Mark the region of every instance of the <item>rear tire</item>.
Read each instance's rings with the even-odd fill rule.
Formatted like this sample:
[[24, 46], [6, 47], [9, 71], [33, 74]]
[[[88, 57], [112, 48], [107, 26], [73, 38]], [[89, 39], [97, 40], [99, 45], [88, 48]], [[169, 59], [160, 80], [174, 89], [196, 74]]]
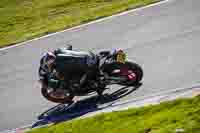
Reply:
[[127, 65], [136, 75], [136, 80], [131, 82], [132, 81], [128, 81], [124, 83], [127, 85], [135, 85], [139, 84], [143, 77], [143, 71], [141, 67], [141, 66], [138, 65], [138, 64], [131, 62], [126, 62], [125, 65]]
[[103, 71], [104, 71], [110, 75], [111, 76], [112, 76], [112, 72], [117, 69], [119, 69], [123, 67], [128, 67], [128, 69], [133, 71], [135, 73], [136, 77], [137, 78], [133, 81], [127, 81], [119, 83], [121, 85], [126, 85], [130, 86], [131, 85], [135, 85], [139, 84], [143, 77], [143, 71], [141, 67], [141, 66], [138, 65], [138, 64], [131, 62], [127, 61], [126, 63], [125, 61], [125, 64], [120, 63], [116, 62], [109, 64], [106, 65]]

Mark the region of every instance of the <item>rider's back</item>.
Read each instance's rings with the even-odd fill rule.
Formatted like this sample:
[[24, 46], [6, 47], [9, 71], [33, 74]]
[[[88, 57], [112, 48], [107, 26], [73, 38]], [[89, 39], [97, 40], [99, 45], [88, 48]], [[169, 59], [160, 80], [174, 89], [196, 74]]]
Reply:
[[55, 60], [56, 66], [56, 71], [57, 71], [62, 74], [68, 77], [70, 76], [70, 77], [75, 75], [75, 76], [84, 74], [87, 69], [87, 63], [86, 65], [87, 58], [89, 55], [90, 57], [89, 52], [83, 52], [75, 51], [64, 49], [59, 49], [55, 52], [56, 54], [56, 62]]

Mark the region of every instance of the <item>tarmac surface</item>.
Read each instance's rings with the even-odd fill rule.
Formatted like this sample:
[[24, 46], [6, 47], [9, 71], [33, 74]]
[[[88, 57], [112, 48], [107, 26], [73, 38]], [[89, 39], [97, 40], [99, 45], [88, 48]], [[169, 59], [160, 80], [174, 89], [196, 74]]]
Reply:
[[[115, 17], [106, 20], [70, 30], [36, 40], [27, 42], [26, 45], [0, 50], [0, 103], [1, 107], [0, 112], [0, 130], [11, 129], [32, 123], [37, 117], [41, 113], [51, 107], [55, 106], [56, 104], [47, 101], [41, 96], [37, 75], [40, 57], [46, 50], [64, 46], [67, 44], [72, 44], [74, 48], [85, 50], [92, 50], [97, 51], [105, 49], [118, 48], [122, 48], [126, 50], [129, 59], [141, 65], [144, 70], [144, 78], [142, 82], [143, 84], [136, 90], [126, 94], [114, 101], [123, 101], [176, 88], [185, 88], [183, 87], [199, 83], [200, 75], [200, 51], [199, 53], [200, 45], [200, 7], [199, 9], [200, 1], [196, 0], [170, 0], [165, 3], [139, 10]], [[113, 93], [123, 87], [114, 85], [105, 93]]]

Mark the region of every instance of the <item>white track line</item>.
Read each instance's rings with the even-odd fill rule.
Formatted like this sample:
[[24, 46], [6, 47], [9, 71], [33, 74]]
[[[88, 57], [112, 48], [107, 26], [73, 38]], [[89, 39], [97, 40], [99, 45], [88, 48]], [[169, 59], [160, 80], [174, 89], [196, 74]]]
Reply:
[[173, 93], [185, 91], [183, 90], [190, 90], [198, 88], [200, 88], [200, 84], [195, 84], [191, 86], [187, 86], [182, 88], [168, 89], [168, 90], [155, 93], [143, 96], [133, 98], [133, 99], [126, 100], [124, 101], [120, 101], [113, 104], [115, 106], [117, 106], [125, 104], [132, 103], [138, 101], [139, 101], [150, 98], [161, 96]]
[[5, 47], [4, 48], [0, 48], [0, 51], [6, 50], [12, 48], [17, 47], [21, 45], [23, 45], [30, 42], [44, 38], [52, 36], [57, 34], [60, 33], [73, 30], [79, 28], [83, 27], [96, 23], [110, 19], [120, 16], [131, 13], [137, 11], [138, 11], [151, 7], [163, 4], [171, 0], [160, 0], [162, 1], [152, 4], [148, 5], [143, 7], [137, 8], [127, 11], [117, 14], [107, 17], [95, 20], [88, 23], [76, 26], [65, 30], [56, 32], [51, 34], [45, 35], [41, 37], [40, 37], [30, 40], [14, 45]]

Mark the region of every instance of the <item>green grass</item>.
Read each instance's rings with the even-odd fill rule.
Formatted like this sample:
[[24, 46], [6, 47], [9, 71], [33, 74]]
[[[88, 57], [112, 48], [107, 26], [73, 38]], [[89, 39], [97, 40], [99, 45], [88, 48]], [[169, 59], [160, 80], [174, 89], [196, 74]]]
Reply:
[[2, 47], [20, 42], [50, 33], [61, 30], [93, 20], [114, 14], [130, 9], [142, 6], [153, 3], [160, 0], [1, 0], [0, 5], [0, 47]]
[[200, 96], [196, 97], [191, 99], [180, 99], [175, 101], [162, 103], [159, 105], [150, 106], [123, 111], [119, 112], [107, 113], [84, 119], [79, 119], [61, 123], [59, 124], [32, 130], [27, 133], [176, 133], [176, 129], [183, 129], [185, 133], [200, 133]]

